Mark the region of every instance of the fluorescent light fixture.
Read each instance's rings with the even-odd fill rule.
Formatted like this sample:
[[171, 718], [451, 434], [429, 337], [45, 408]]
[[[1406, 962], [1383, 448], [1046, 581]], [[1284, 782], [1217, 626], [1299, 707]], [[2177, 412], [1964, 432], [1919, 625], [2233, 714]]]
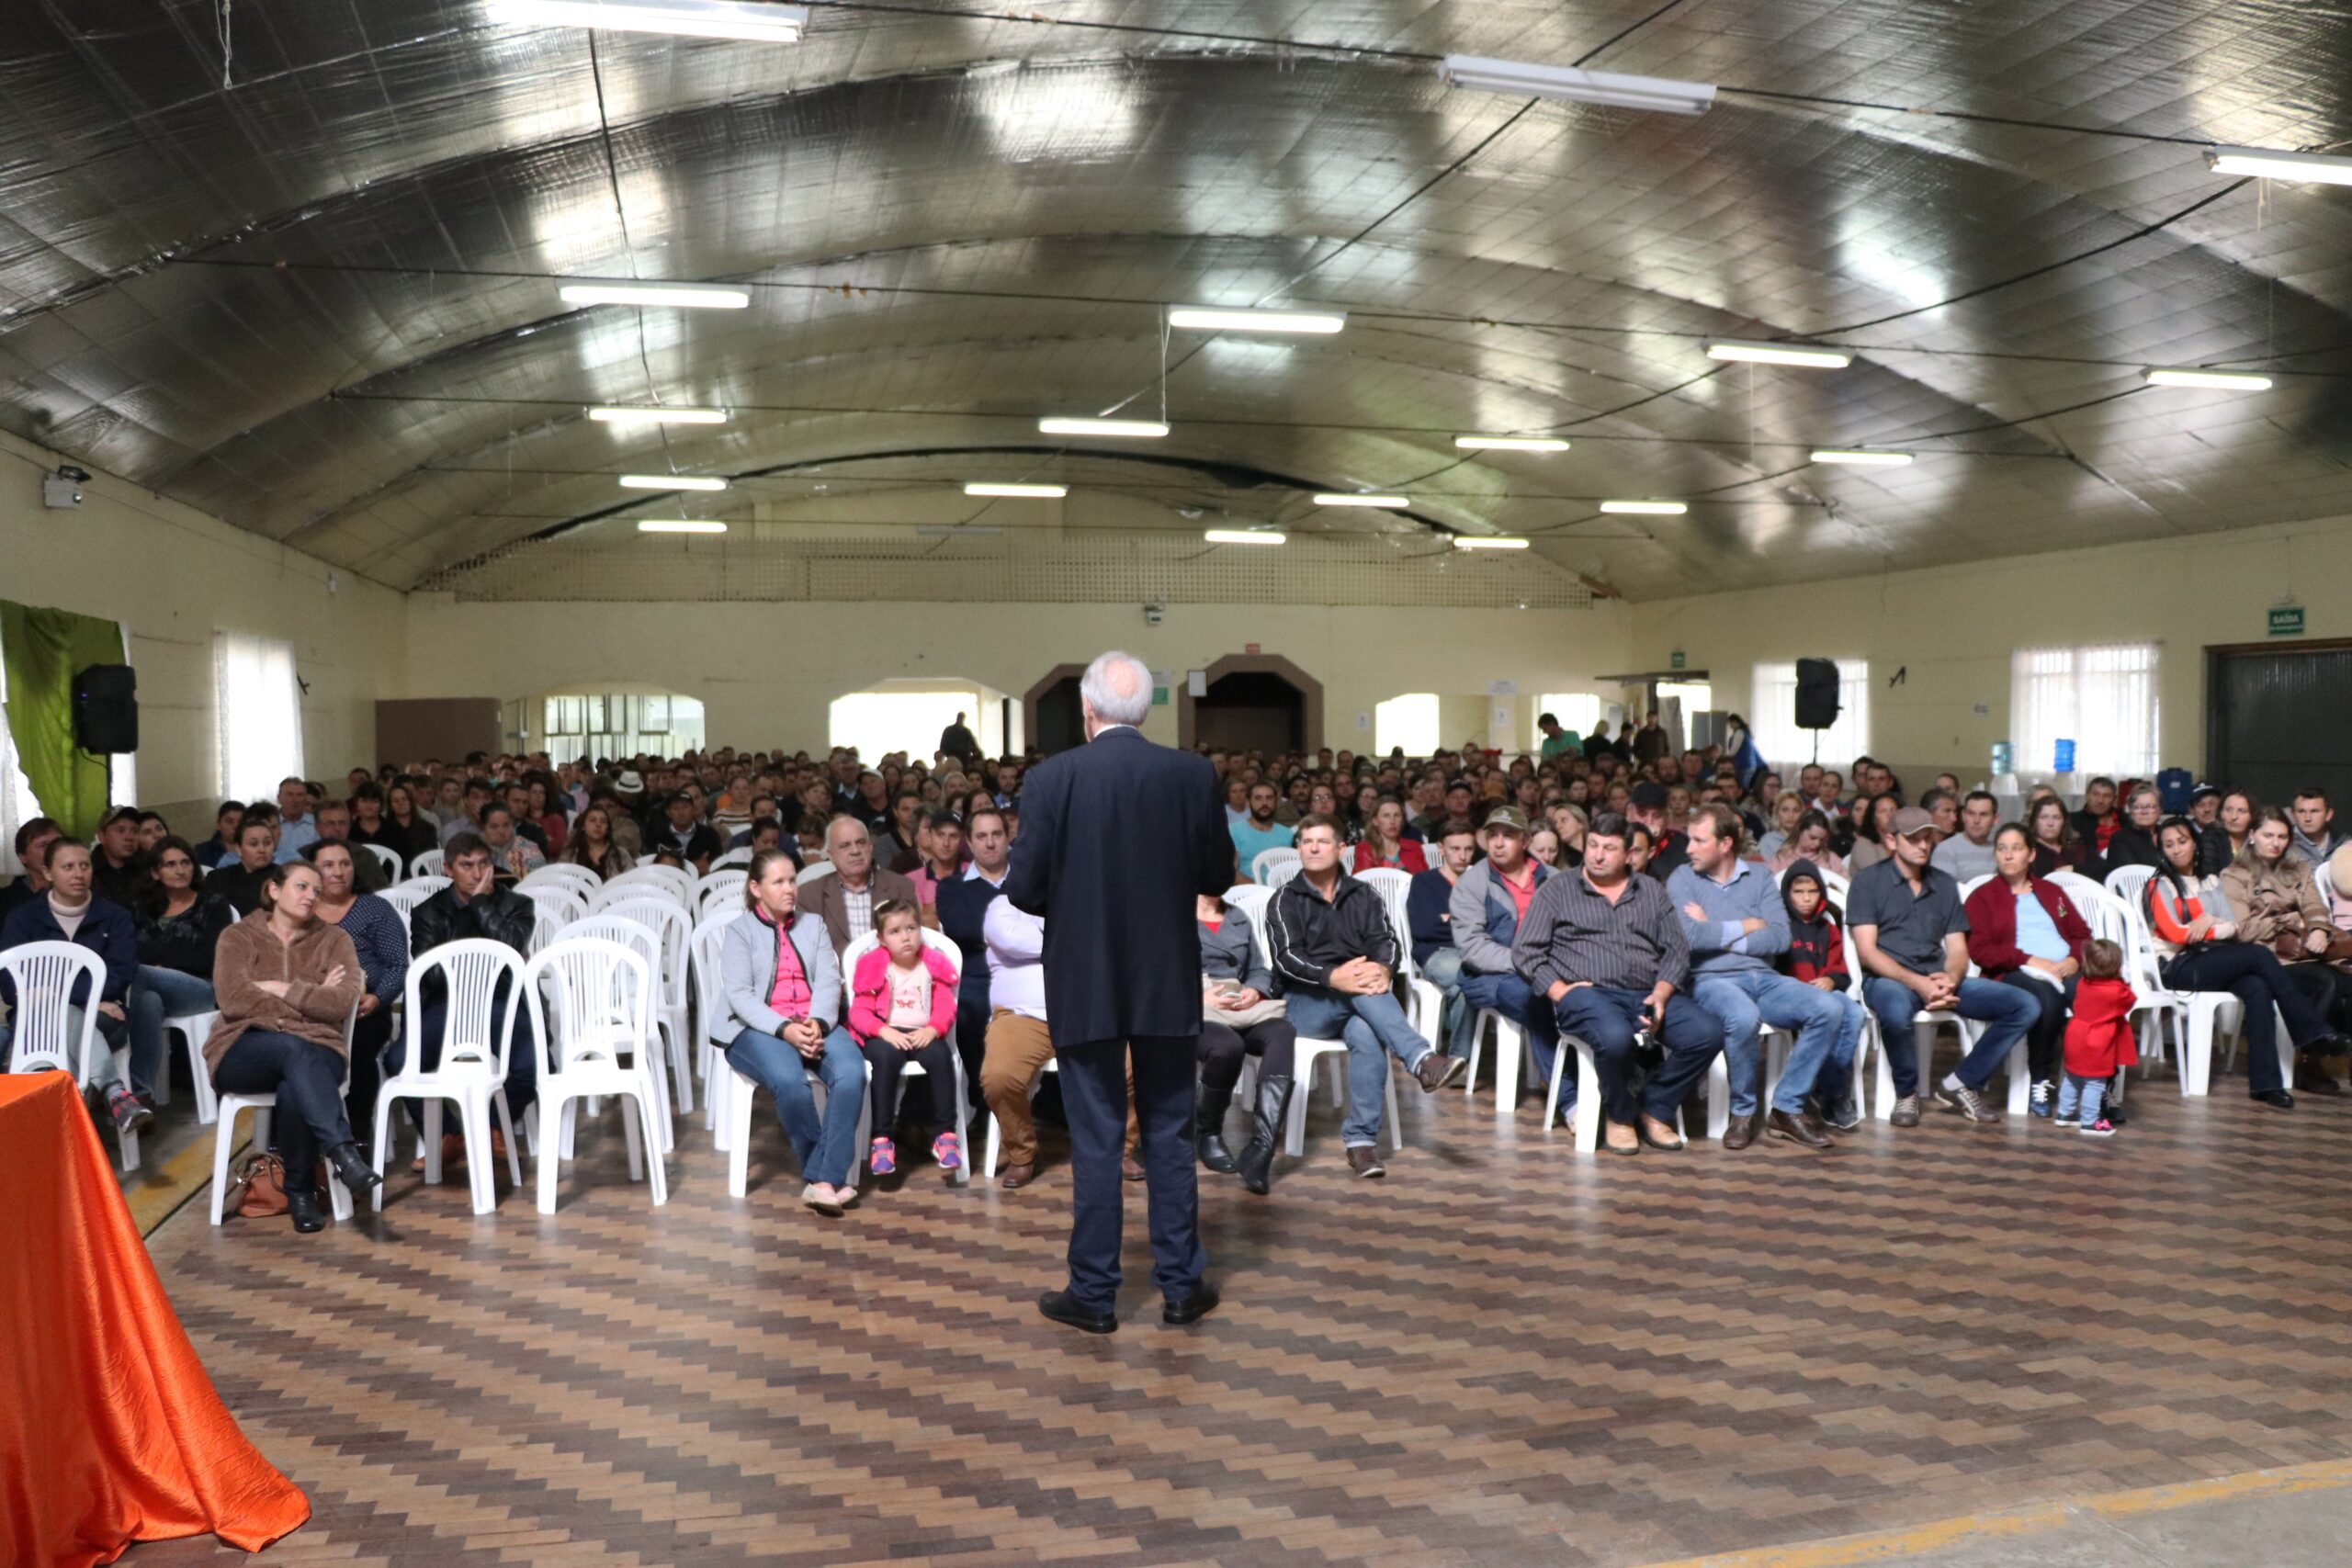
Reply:
[[2217, 146], [2209, 149], [2206, 155], [2210, 170], [2216, 174], [2264, 176], [2299, 182], [2352, 185], [2352, 157], [2243, 147]]
[[780, 43], [799, 42], [808, 23], [808, 8], [799, 5], [763, 3], [759, 0], [492, 0], [492, 16], [499, 21], [521, 25], [562, 26]]
[[1453, 439], [1454, 447], [1464, 450], [1497, 450], [1552, 453], [1569, 449], [1570, 442], [1561, 438], [1476, 434], [1458, 434]]
[[1616, 499], [1601, 501], [1598, 509], [1604, 513], [1629, 514], [1679, 515], [1688, 513], [1687, 503], [1677, 501]]
[[2143, 378], [2150, 385], [2171, 387], [2200, 388], [2229, 390], [2261, 390], [2272, 387], [2272, 378], [2257, 374], [2201, 369], [2191, 367], [2150, 367], [2143, 371]]
[[1287, 535], [1282, 531], [1227, 529], [1206, 529], [1203, 536], [1209, 542], [1222, 544], [1258, 545], [1281, 545], [1286, 542]]
[[1895, 467], [1906, 466], [1914, 462], [1914, 454], [1904, 451], [1879, 449], [1815, 449], [1809, 454], [1812, 463], [1832, 465]]
[[1347, 508], [1401, 509], [1409, 506], [1409, 498], [1400, 495], [1324, 492], [1313, 495], [1313, 503], [1319, 506]]
[[637, 522], [637, 531], [643, 533], [666, 534], [726, 534], [729, 526], [725, 521], [702, 519], [647, 519]]
[[1454, 547], [1464, 549], [1522, 550], [1529, 547], [1529, 540], [1524, 537], [1490, 536], [1453, 535], [1451, 539]]
[[645, 474], [626, 474], [618, 477], [618, 482], [623, 488], [669, 491], [720, 491], [728, 489], [728, 481], [722, 478], [693, 476], [670, 476]]
[[1171, 327], [1193, 330], [1249, 332], [1295, 334], [1332, 334], [1342, 330], [1346, 319], [1344, 313], [1198, 307], [1171, 307], [1167, 317]]
[[1060, 484], [1038, 483], [967, 482], [962, 489], [967, 496], [1048, 499], [1058, 499], [1068, 495], [1068, 487]]
[[1657, 112], [1699, 115], [1712, 106], [1716, 91], [1714, 85], [1450, 53], [1438, 67], [1441, 80], [1453, 86]]
[[1038, 429], [1042, 434], [1052, 434], [1104, 437], [1161, 438], [1170, 434], [1170, 425], [1158, 421], [1055, 416], [1039, 419]]
[[1722, 361], [1824, 368], [1842, 368], [1851, 364], [1852, 355], [1843, 350], [1803, 344], [1724, 340], [1708, 343], [1706, 352], [1711, 358]]
[[592, 421], [621, 424], [651, 424], [673, 423], [713, 424], [724, 423], [729, 416], [724, 409], [680, 407], [661, 407], [594, 406], [586, 411]]
[[918, 525], [914, 530], [916, 536], [926, 537], [991, 536], [1001, 535], [1003, 531], [1000, 526], [981, 525]]
[[559, 286], [559, 296], [564, 302], [580, 305], [607, 304], [704, 309], [744, 309], [750, 303], [749, 292], [737, 288], [695, 285], [650, 284], [569, 283]]

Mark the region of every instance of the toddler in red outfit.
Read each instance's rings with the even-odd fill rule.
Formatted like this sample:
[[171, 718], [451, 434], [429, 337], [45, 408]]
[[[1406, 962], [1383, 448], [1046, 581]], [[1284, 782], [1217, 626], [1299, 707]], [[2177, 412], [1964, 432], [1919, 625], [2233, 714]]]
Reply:
[[2064, 1073], [2054, 1121], [2057, 1125], [2078, 1125], [2084, 1136], [2112, 1136], [2116, 1129], [2101, 1109], [2108, 1082], [2120, 1068], [2137, 1064], [2138, 1056], [2129, 1018], [2138, 998], [2120, 977], [2122, 952], [2117, 943], [2102, 939], [2086, 943], [2083, 953], [2083, 971], [2064, 1039]]

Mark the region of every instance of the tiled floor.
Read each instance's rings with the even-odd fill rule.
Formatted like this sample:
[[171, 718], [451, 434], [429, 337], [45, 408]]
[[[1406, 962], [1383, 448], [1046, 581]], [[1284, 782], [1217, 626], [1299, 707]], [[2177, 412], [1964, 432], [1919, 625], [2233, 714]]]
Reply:
[[[2352, 1105], [2310, 1101], [2285, 1117], [2249, 1104], [2239, 1087], [2185, 1102], [2162, 1082], [2134, 1092], [2131, 1127], [2103, 1143], [2033, 1122], [1977, 1129], [1945, 1116], [1906, 1134], [1871, 1124], [1830, 1157], [1780, 1145], [1596, 1160], [1461, 1099], [1407, 1093], [1408, 1146], [1385, 1183], [1347, 1179], [1326, 1098], [1307, 1153], [1264, 1200], [1207, 1177], [1203, 1224], [1227, 1307], [1188, 1333], [1159, 1326], [1132, 1203], [1126, 1325], [1100, 1341], [1046, 1325], [1031, 1302], [1057, 1279], [1067, 1173], [1014, 1194], [944, 1187], [926, 1165], [837, 1223], [802, 1211], [778, 1131], [762, 1111], [750, 1199], [733, 1202], [700, 1128], [683, 1129], [665, 1211], [619, 1171], [617, 1125], [589, 1134], [552, 1219], [515, 1194], [476, 1220], [458, 1184], [426, 1191], [402, 1171], [384, 1215], [299, 1239], [279, 1221], [211, 1229], [193, 1204], [151, 1238], [155, 1258], [207, 1363], [256, 1443], [311, 1493], [318, 1516], [269, 1560], [349, 1562], [866, 1562], [1634, 1564], [1890, 1528], [2029, 1503], [2352, 1455], [2352, 1271], [2343, 1196]], [[208, 1541], [140, 1548], [141, 1564], [228, 1561]]]

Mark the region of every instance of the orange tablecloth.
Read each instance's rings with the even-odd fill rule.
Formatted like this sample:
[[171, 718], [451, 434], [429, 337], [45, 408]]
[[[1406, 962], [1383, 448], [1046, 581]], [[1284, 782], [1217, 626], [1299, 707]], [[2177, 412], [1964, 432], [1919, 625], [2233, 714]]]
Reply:
[[112, 1562], [132, 1542], [210, 1533], [252, 1551], [299, 1528], [311, 1516], [307, 1498], [249, 1444], [216, 1393], [164, 1292], [80, 1098], [67, 1074], [0, 1075], [0, 1562], [24, 1568]]

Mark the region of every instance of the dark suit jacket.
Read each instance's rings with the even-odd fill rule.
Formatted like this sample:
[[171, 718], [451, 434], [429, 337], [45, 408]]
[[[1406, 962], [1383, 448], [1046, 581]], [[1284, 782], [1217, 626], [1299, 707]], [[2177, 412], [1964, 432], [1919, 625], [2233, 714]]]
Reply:
[[958, 986], [959, 1002], [986, 1011], [989, 998], [989, 974], [983, 925], [987, 907], [1001, 890], [982, 878], [958, 878], [939, 884], [936, 903], [940, 931], [956, 942], [964, 957]]
[[1045, 919], [1046, 1010], [1057, 1046], [1152, 1036], [1197, 1036], [1202, 1024], [1196, 895], [1222, 893], [1229, 884], [1233, 852], [1215, 771], [1204, 757], [1152, 744], [1132, 728], [1117, 727], [1034, 768], [1022, 782], [1023, 819], [1004, 891], [1016, 907]]
[[[823, 919], [838, 958], [851, 942], [842, 886], [837, 873], [819, 878], [800, 891], [798, 909], [817, 915]], [[877, 868], [871, 873], [869, 889], [874, 908], [891, 898], [917, 903], [916, 889], [907, 878], [896, 873]]]

